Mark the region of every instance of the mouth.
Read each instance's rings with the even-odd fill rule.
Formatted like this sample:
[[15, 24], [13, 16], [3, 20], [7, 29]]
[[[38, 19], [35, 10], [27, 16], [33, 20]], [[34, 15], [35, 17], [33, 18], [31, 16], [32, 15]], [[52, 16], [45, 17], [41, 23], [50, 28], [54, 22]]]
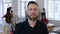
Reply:
[[29, 16], [34, 17], [38, 16], [34, 13], [33, 13]]
[[35, 14], [31, 14], [31, 16], [35, 16]]

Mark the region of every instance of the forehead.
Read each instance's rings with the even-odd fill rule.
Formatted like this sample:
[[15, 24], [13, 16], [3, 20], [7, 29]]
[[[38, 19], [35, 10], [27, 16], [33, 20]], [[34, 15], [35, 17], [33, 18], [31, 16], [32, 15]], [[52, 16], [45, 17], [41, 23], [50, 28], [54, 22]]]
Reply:
[[30, 5], [26, 8], [37, 8], [39, 7], [35, 4], [28, 4]]

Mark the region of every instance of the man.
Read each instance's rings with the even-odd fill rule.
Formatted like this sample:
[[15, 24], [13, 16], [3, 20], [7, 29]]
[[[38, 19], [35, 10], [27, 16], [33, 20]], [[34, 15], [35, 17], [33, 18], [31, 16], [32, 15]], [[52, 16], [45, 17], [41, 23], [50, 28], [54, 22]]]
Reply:
[[39, 7], [37, 3], [33, 1], [30, 1], [27, 6], [26, 14], [27, 16], [27, 20], [16, 25], [15, 31], [14, 34], [48, 34], [48, 31], [45, 23], [41, 22], [37, 19], [39, 15]]

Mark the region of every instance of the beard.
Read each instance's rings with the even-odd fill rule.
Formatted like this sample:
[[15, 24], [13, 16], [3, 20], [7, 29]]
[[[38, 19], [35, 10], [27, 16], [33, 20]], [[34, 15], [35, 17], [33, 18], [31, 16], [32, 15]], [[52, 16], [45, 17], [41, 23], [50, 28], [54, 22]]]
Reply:
[[33, 21], [37, 20], [38, 16], [33, 17], [35, 16], [31, 16], [27, 15], [28, 18]]

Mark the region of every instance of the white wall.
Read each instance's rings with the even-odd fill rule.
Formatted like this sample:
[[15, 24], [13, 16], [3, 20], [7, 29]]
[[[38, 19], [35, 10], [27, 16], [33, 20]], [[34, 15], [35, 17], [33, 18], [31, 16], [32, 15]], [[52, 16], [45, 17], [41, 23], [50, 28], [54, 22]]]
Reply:
[[2, 18], [3, 14], [3, 9], [2, 11], [3, 7], [2, 9], [3, 3], [2, 5], [2, 0], [0, 0], [0, 32], [3, 32], [3, 28], [4, 26]]
[[39, 7], [41, 11], [44, 6], [44, 0], [37, 0], [37, 2], [39, 6]]
[[13, 14], [16, 15], [18, 14], [18, 0], [12, 0], [12, 4]]

